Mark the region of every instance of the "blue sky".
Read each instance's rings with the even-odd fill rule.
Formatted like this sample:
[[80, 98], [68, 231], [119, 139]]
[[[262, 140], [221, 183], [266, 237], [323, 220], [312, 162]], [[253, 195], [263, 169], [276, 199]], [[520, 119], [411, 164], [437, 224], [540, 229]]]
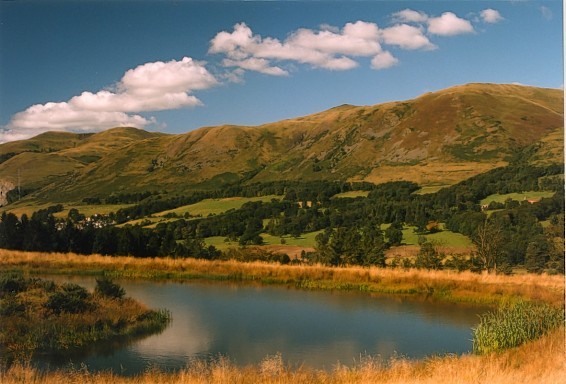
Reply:
[[27, 138], [48, 130], [94, 132], [122, 125], [131, 125], [154, 131], [182, 133], [204, 126], [227, 124], [254, 125], [315, 113], [341, 104], [370, 105], [388, 101], [411, 99], [423, 93], [471, 82], [515, 83], [552, 88], [563, 87], [563, 13], [561, 1], [296, 1], [289, 2], [139, 1], [0, 1], [0, 142]]

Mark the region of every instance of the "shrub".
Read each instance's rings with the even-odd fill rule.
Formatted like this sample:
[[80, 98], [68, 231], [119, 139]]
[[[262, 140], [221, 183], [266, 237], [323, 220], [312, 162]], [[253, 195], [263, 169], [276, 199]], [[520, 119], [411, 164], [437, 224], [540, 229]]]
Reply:
[[70, 313], [83, 313], [92, 307], [89, 301], [90, 295], [86, 289], [76, 284], [66, 283], [61, 286], [61, 290], [56, 291], [50, 295], [48, 300], [45, 305], [46, 308], [54, 313], [59, 314], [63, 312]]
[[126, 293], [124, 289], [119, 285], [113, 282], [113, 280], [105, 276], [104, 277], [96, 279], [95, 293], [102, 296], [114, 299], [122, 299]]
[[8, 274], [1, 277], [0, 280], [0, 297], [10, 294], [16, 294], [25, 291], [27, 288], [28, 283], [21, 275], [13, 274]]

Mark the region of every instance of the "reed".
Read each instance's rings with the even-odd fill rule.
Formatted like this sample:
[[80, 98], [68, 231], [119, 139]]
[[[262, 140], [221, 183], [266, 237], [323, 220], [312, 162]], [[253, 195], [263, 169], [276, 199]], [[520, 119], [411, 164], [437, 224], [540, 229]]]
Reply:
[[32, 278], [27, 279], [14, 274], [0, 275], [0, 315], [2, 320], [0, 328], [0, 363], [11, 364], [15, 361], [27, 361], [37, 354], [71, 351], [104, 340], [127, 340], [163, 330], [170, 320], [170, 313], [166, 310], [153, 311], [131, 298], [114, 298], [90, 293], [83, 288], [73, 284], [64, 284], [60, 286], [51, 281]]
[[8, 369], [0, 370], [0, 382], [7, 384], [25, 383], [32, 384], [63, 384], [67, 383], [116, 384], [147, 384], [151, 383], [172, 384], [288, 384], [368, 384], [372, 383], [389, 384], [435, 384], [439, 383], [464, 384], [512, 384], [523, 383], [552, 384], [561, 383], [566, 376], [564, 326], [535, 341], [524, 344], [520, 347], [502, 352], [495, 352], [480, 356], [472, 355], [434, 357], [420, 361], [411, 361], [400, 358], [385, 361], [377, 357], [362, 357], [352, 368], [337, 364], [332, 371], [315, 370], [304, 366], [293, 367], [285, 363], [280, 355], [268, 356], [258, 364], [239, 368], [224, 357], [211, 361], [198, 360], [189, 362], [186, 368], [176, 373], [168, 373], [152, 368], [137, 376], [125, 377], [109, 372], [91, 372], [84, 366], [73, 369], [44, 373], [25, 365], [15, 365]]
[[388, 269], [382, 268], [309, 266], [305, 265], [282, 265], [273, 263], [257, 262], [213, 261], [190, 259], [115, 257], [96, 255], [85, 256], [81, 255], [40, 253], [0, 250], [0, 270], [17, 270], [29, 273], [48, 273], [108, 275], [114, 277], [187, 280], [196, 279], [223, 280], [289, 285], [305, 289], [333, 289], [358, 290], [371, 293], [420, 294], [447, 301], [495, 304], [511, 298], [522, 298], [528, 300], [541, 301], [557, 306], [564, 302], [564, 276], [538, 275], [529, 274], [508, 276], [477, 274], [469, 272]]
[[525, 302], [521, 300], [516, 302], [506, 303], [498, 307], [496, 311], [489, 312], [481, 316], [479, 325], [474, 329], [473, 342], [473, 349], [475, 353], [480, 354], [503, 350], [515, 347], [540, 337], [564, 323], [564, 310], [561, 308], [556, 308], [544, 303]]

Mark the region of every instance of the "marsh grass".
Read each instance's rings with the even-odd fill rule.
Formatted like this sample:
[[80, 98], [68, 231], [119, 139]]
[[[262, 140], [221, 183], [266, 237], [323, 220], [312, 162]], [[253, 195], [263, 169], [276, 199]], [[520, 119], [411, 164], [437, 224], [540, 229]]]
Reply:
[[318, 265], [286, 265], [262, 262], [213, 261], [190, 259], [115, 257], [97, 255], [53, 254], [0, 250], [0, 270], [18, 270], [27, 273], [44, 273], [106, 275], [114, 277], [187, 280], [200, 279], [277, 284], [309, 289], [331, 289], [359, 290], [371, 293], [386, 293], [419, 294], [448, 301], [484, 304], [497, 304], [507, 299], [516, 298], [545, 302], [556, 306], [564, 304], [564, 276], [539, 275], [529, 274], [511, 276], [478, 274], [468, 272], [412, 270], [393, 269], [389, 268], [345, 267], [341, 268]]
[[[130, 257], [81, 256], [70, 254], [29, 253], [0, 250], [0, 270], [18, 270], [28, 274], [45, 272], [153, 278], [225, 280], [243, 282], [291, 285], [306, 289], [335, 289], [358, 290], [367, 292], [417, 294], [442, 300], [497, 304], [522, 299], [535, 302], [545, 302], [555, 308], [562, 308], [564, 301], [564, 276], [534, 275], [529, 274], [512, 276], [484, 275], [462, 272], [387, 269], [355, 267], [349, 268], [333, 268], [321, 266], [282, 265], [257, 262], [211, 261], [188, 259], [138, 259]], [[288, 383], [331, 384], [368, 383], [398, 384], [405, 383], [429, 384], [443, 382], [449, 383], [508, 384], [528, 383], [553, 384], [560, 382], [566, 374], [564, 326], [544, 334], [539, 340], [527, 342], [516, 348], [479, 355], [442, 356], [413, 361], [397, 358], [387, 361], [371, 356], [362, 358], [352, 368], [337, 364], [333, 371], [322, 371], [303, 366], [289, 366], [281, 355], [268, 356], [256, 365], [238, 367], [225, 358], [209, 361], [189, 361], [187, 368], [175, 373], [167, 373], [151, 367], [140, 376], [126, 377], [110, 372], [89, 372], [85, 366], [80, 369], [42, 373], [24, 364], [0, 369], [0, 382], [8, 384], [17, 383], [80, 383], [89, 382], [95, 384], [121, 383], [134, 384], [159, 383], [205, 383], [209, 384], [226, 383]]]
[[34, 278], [25, 278], [16, 274], [0, 274], [0, 314], [1, 318], [0, 337], [1, 363], [8, 364], [19, 361], [27, 361], [39, 354], [65, 353], [65, 351], [74, 351], [97, 342], [130, 338], [161, 331], [167, 324], [170, 318], [169, 312], [165, 310], [154, 311], [147, 308], [142, 304], [130, 298], [110, 297], [95, 293], [90, 293], [85, 289], [75, 284], [67, 283], [59, 285], [51, 281]]
[[482, 315], [480, 318], [480, 322], [474, 330], [473, 339], [473, 349], [476, 354], [484, 354], [495, 351], [499, 351], [519, 346], [529, 341], [534, 340], [540, 337], [564, 324], [564, 312], [563, 308], [556, 308], [544, 303], [526, 302], [520, 299], [519, 301], [502, 304], [495, 310]]
[[462, 384], [472, 383], [477, 384], [552, 384], [561, 383], [566, 374], [564, 335], [564, 326], [535, 341], [527, 343], [518, 348], [479, 356], [473, 355], [431, 357], [420, 361], [410, 361], [398, 356], [386, 361], [378, 356], [363, 356], [352, 367], [336, 364], [333, 370], [327, 371], [318, 370], [303, 366], [296, 367], [286, 364], [281, 354], [266, 356], [259, 364], [242, 367], [235, 366], [229, 359], [222, 357], [210, 360], [200, 360], [190, 361], [185, 369], [175, 373], [167, 373], [151, 366], [142, 374], [128, 378], [111, 372], [89, 372], [88, 367], [83, 366], [75, 368], [44, 373], [25, 365], [15, 365], [8, 369], [0, 369], [0, 381], [4, 384], [26, 383], [33, 384], [87, 383], [96, 384], [147, 384], [151, 383], [174, 384], [320, 384], [374, 384], [435, 384], [439, 383]]

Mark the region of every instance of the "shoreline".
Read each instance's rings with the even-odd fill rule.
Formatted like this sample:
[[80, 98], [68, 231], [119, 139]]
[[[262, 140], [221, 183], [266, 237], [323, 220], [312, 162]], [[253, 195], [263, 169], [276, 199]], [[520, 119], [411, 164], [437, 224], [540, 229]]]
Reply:
[[[564, 306], [564, 276], [532, 275], [503, 276], [474, 274], [470, 272], [411, 270], [351, 267], [347, 268], [273, 264], [258, 262], [210, 261], [190, 259], [142, 259], [130, 257], [83, 256], [68, 254], [31, 253], [0, 250], [0, 271], [20, 271], [33, 275], [41, 273], [58, 274], [103, 275], [119, 278], [137, 278], [157, 280], [188, 281], [194, 280], [254, 283], [270, 285], [291, 285], [304, 289], [358, 291], [370, 294], [391, 294], [418, 297], [423, 295], [433, 299], [448, 302], [495, 305], [519, 299], [544, 302], [557, 306]], [[0, 370], [0, 381], [10, 384], [18, 382], [39, 383], [77, 382], [79, 377], [96, 384], [117, 383], [233, 383], [365, 383], [369, 382], [394, 383], [435, 383], [443, 381], [454, 383], [554, 383], [566, 375], [565, 335], [563, 326], [538, 339], [508, 350], [482, 355], [473, 354], [437, 356], [414, 361], [395, 359], [385, 362], [372, 358], [361, 361], [354, 367], [337, 366], [331, 373], [302, 366], [297, 368], [286, 365], [281, 356], [268, 356], [256, 365], [237, 367], [224, 358], [214, 362], [198, 361], [174, 374], [151, 369], [139, 376], [125, 377], [109, 372], [90, 372], [86, 369], [43, 373], [26, 366], [14, 366], [7, 370]]]
[[138, 258], [126, 256], [77, 255], [73, 254], [43, 253], [0, 250], [0, 271], [20, 271], [31, 274], [72, 274], [100, 276], [104, 275], [114, 278], [138, 278], [156, 280], [188, 281], [197, 280], [251, 282], [269, 285], [290, 285], [303, 289], [356, 291], [383, 294], [422, 295], [443, 301], [492, 305], [518, 298], [543, 302], [557, 306], [564, 304], [565, 292], [564, 275], [539, 275], [529, 274], [508, 276], [479, 274], [471, 272], [412, 270], [370, 267], [331, 267], [316, 265], [284, 265], [262, 262], [212, 261], [195, 259], [149, 258]]

